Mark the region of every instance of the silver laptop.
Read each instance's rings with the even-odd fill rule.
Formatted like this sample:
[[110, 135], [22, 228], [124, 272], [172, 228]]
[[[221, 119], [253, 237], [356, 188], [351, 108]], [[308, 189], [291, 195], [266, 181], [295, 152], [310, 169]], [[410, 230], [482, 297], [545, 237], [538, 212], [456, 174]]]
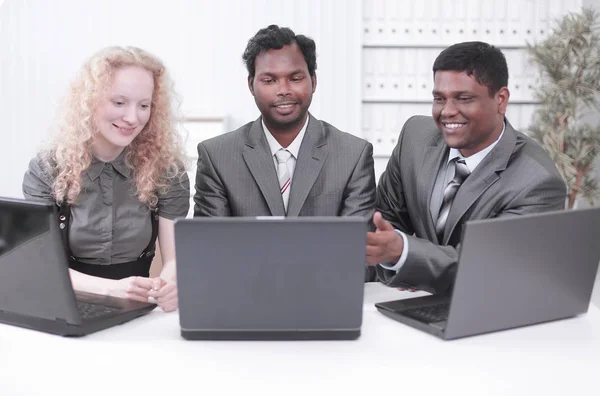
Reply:
[[66, 336], [81, 336], [129, 321], [154, 309], [156, 305], [100, 295], [78, 292], [74, 294], [68, 270], [68, 262], [59, 231], [57, 208], [53, 205], [10, 198], [0, 198], [0, 323], [8, 324]]
[[436, 295], [375, 304], [380, 312], [398, 321], [445, 339], [452, 339], [550, 321], [575, 316], [587, 312], [600, 260], [600, 208], [592, 208], [467, 222], [463, 234], [456, 279], [451, 297]]
[[175, 222], [175, 231], [181, 335], [187, 339], [295, 340], [302, 339], [354, 339], [360, 336], [362, 317], [367, 223], [365, 218], [335, 217], [256, 218], [241, 217], [180, 219]]

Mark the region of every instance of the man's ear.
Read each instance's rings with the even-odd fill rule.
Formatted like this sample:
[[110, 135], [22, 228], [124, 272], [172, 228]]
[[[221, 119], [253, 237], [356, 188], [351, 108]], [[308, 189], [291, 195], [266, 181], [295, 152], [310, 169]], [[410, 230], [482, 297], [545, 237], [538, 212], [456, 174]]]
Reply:
[[506, 113], [506, 110], [510, 95], [510, 93], [507, 87], [503, 87], [496, 93], [495, 97], [497, 101], [498, 108], [498, 112], [503, 115]]
[[315, 72], [311, 77], [312, 87], [312, 92], [313, 94], [316, 90], [317, 82], [317, 76]]
[[248, 87], [252, 95], [254, 96], [254, 91], [253, 82], [254, 78], [252, 76], [248, 76]]

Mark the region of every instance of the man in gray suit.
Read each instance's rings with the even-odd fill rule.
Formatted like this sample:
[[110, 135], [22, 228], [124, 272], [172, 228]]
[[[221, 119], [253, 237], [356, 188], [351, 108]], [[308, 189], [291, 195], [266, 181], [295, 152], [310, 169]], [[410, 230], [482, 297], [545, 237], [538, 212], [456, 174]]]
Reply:
[[453, 284], [463, 223], [469, 220], [510, 216], [564, 209], [566, 194], [566, 186], [552, 161], [541, 147], [511, 126], [505, 116], [509, 96], [507, 64], [504, 55], [497, 48], [481, 42], [468, 42], [453, 45], [442, 52], [433, 64], [434, 83], [432, 117], [416, 116], [407, 121], [377, 188], [376, 212], [373, 219], [378, 230], [367, 235], [367, 263], [376, 267], [378, 278], [387, 285], [411, 290], [420, 289], [436, 293], [447, 291]]
[[363, 216], [366, 223], [372, 216], [375, 199], [375, 184], [372, 145], [311, 116], [308, 111], [317, 83], [316, 73], [316, 53], [314, 41], [289, 29], [273, 25], [261, 30], [249, 41], [243, 56], [248, 72], [248, 86], [262, 116], [232, 132], [204, 141], [198, 145], [198, 160], [194, 214], [199, 216]]

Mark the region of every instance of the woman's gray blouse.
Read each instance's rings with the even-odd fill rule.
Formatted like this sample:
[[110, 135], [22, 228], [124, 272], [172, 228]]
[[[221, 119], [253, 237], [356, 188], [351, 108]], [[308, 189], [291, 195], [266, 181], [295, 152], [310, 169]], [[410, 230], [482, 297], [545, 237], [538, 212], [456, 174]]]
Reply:
[[[82, 262], [90, 264], [108, 265], [134, 261], [149, 244], [151, 236], [150, 208], [135, 197], [135, 188], [132, 171], [125, 163], [126, 150], [112, 162], [105, 163], [95, 158], [90, 167], [82, 176], [82, 190], [75, 204], [71, 205], [71, 219], [69, 233], [69, 246], [74, 256]], [[184, 172], [179, 178], [175, 178], [166, 193], [158, 196], [158, 216], [171, 220], [180, 217], [185, 217], [189, 209], [190, 195], [189, 178]], [[43, 160], [38, 156], [30, 161], [29, 168], [24, 177], [23, 192], [26, 199], [41, 199], [47, 202], [55, 203], [51, 190], [53, 181], [51, 170], [45, 169]]]

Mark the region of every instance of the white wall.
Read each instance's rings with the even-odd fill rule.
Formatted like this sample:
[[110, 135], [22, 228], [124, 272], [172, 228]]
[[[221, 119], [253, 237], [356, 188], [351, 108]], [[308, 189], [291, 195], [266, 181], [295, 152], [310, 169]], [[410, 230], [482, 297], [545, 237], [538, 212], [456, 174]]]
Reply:
[[188, 117], [225, 117], [225, 129], [232, 129], [256, 118], [259, 114], [246, 85], [246, 70], [240, 58], [249, 38], [261, 28], [273, 23], [290, 27], [297, 33], [308, 35], [317, 41], [318, 85], [311, 109], [312, 113], [346, 131], [360, 135], [361, 19], [361, 0], [328, 0], [219, 0], [5, 0], [0, 9], [0, 131], [2, 138], [0, 161], [0, 196], [21, 196], [21, 181], [29, 159], [34, 156], [51, 122], [57, 102], [64, 93], [70, 80], [87, 57], [106, 45], [133, 45], [149, 50], [163, 59], [176, 83], [176, 89], [183, 97], [183, 109]]

